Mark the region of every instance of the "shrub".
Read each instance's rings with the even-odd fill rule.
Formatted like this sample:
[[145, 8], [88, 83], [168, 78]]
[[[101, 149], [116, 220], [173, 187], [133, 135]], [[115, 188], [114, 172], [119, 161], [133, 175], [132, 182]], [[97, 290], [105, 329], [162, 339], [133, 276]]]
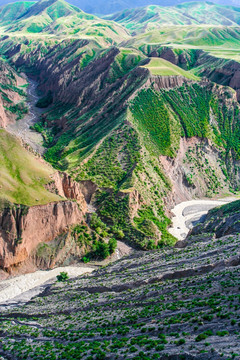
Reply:
[[182, 338], [180, 339], [176, 342], [177, 347], [178, 346], [185, 344], [186, 340], [185, 342], [185, 339]]
[[58, 274], [57, 277], [57, 281], [60, 282], [64, 282], [68, 280], [69, 278], [68, 273], [66, 272], [60, 272], [59, 276]]
[[117, 240], [115, 238], [111, 238], [108, 243], [109, 251], [110, 254], [113, 254], [117, 247]]

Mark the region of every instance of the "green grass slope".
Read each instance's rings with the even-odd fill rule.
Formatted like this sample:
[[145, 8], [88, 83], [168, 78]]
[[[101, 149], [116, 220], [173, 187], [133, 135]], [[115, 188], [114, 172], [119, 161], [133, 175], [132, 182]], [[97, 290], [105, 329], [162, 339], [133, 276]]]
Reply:
[[142, 66], [145, 68], [149, 69], [149, 71], [154, 75], [169, 76], [182, 76], [191, 80], [195, 80], [195, 81], [199, 80], [199, 78], [190, 72], [186, 71], [175, 65], [164, 59], [158, 58], [151, 58], [149, 64]]
[[[41, 0], [29, 7], [25, 13], [20, 13], [19, 17], [8, 23], [2, 20], [2, 25], [5, 27], [1, 30], [5, 33], [10, 34], [14, 33], [23, 36], [29, 36], [39, 37], [54, 36], [82, 38], [99, 38], [111, 43], [128, 39], [129, 37], [127, 30], [119, 24], [109, 21], [103, 20], [93, 15], [86, 14], [86, 13], [62, 0]], [[14, 13], [19, 6], [18, 3], [13, 3], [8, 6], [8, 11]], [[25, 5], [21, 2], [21, 6]], [[2, 9], [3, 13], [5, 8]]]
[[127, 42], [126, 46], [140, 48], [146, 45], [154, 45], [169, 46], [174, 48], [187, 49], [201, 49], [210, 52], [214, 51], [215, 52], [228, 52], [238, 51], [240, 44], [240, 27], [230, 27], [206, 25], [191, 25], [185, 26], [165, 26], [157, 30], [153, 30], [137, 36]]
[[[131, 104], [130, 108], [134, 119], [142, 134], [146, 147], [153, 153], [174, 156], [173, 144], [175, 143], [174, 138], [180, 138], [180, 136], [188, 138], [194, 137], [211, 139], [218, 146], [225, 148], [227, 155], [233, 150], [238, 158], [240, 157], [240, 139], [239, 135], [240, 125], [240, 120], [239, 107], [233, 99], [231, 106], [227, 105], [225, 101], [220, 101], [222, 95], [213, 84], [195, 83], [188, 85], [184, 85], [175, 89], [163, 90], [157, 92], [151, 89], [141, 90]], [[232, 96], [231, 90], [226, 88], [225, 95], [230, 100]], [[174, 124], [172, 118], [172, 114], [179, 125]], [[212, 123], [209, 121], [212, 117]]]
[[14, 203], [22, 204], [32, 206], [30, 205], [45, 204], [54, 201], [59, 201], [61, 198], [45, 189], [44, 185], [48, 184], [51, 180], [50, 176], [54, 171], [49, 165], [36, 158], [35, 156], [22, 147], [19, 141], [14, 137], [1, 128], [0, 133], [0, 166], [1, 170], [0, 183], [0, 200], [4, 201], [5, 200]]
[[35, 4], [35, 2], [31, 1], [21, 1], [14, 3], [10, 3], [0, 8], [0, 23], [6, 25], [11, 23], [16, 20], [27, 12], [27, 10]]

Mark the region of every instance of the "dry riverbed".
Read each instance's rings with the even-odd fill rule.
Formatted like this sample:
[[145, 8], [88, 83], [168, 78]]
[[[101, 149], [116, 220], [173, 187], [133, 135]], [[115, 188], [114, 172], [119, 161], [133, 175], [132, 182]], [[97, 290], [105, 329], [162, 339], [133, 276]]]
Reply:
[[179, 240], [184, 240], [186, 237], [190, 229], [199, 222], [203, 220], [209, 210], [215, 207], [217, 207], [233, 201], [237, 199], [236, 197], [227, 197], [223, 199], [213, 200], [209, 199], [203, 200], [192, 200], [180, 203], [175, 206], [171, 211], [174, 215], [172, 219], [172, 226], [168, 231]]
[[36, 92], [37, 84], [35, 81], [28, 79], [29, 83], [27, 90], [27, 102], [29, 109], [28, 114], [24, 118], [13, 123], [7, 126], [6, 130], [24, 141], [24, 143], [28, 144], [37, 152], [42, 155], [44, 152], [44, 148], [42, 144], [43, 140], [42, 135], [39, 133], [30, 129], [30, 126], [33, 126], [44, 111], [46, 109], [38, 109], [35, 105], [39, 98]]
[[0, 307], [12, 306], [16, 306], [17, 304], [24, 303], [28, 301], [33, 297], [43, 292], [46, 287], [50, 285], [56, 281], [56, 276], [60, 274], [60, 272], [67, 272], [70, 278], [74, 278], [87, 273], [90, 273], [98, 267], [106, 265], [110, 263], [118, 260], [124, 256], [129, 254], [132, 250], [129, 246], [118, 240], [118, 245], [116, 250], [114, 254], [109, 258], [102, 261], [94, 262], [85, 265], [83, 263], [75, 265], [63, 267], [59, 267], [51, 270], [43, 271], [38, 271], [31, 273], [14, 277], [0, 282]]
[[56, 281], [56, 276], [60, 274], [60, 272], [67, 272], [70, 278], [76, 277], [82, 275], [86, 273], [91, 273], [95, 268], [91, 266], [68, 266], [66, 267], [61, 267], [50, 270], [44, 271], [37, 271], [33, 273], [22, 275], [0, 282], [0, 309], [3, 304], [8, 305], [15, 305], [19, 303], [28, 301], [34, 296], [40, 293], [50, 284]]

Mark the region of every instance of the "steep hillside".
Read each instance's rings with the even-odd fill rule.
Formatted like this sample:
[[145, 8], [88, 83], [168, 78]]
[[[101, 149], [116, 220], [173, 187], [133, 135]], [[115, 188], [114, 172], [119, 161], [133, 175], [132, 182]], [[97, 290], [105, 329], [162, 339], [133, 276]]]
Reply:
[[[212, 55], [202, 50], [192, 49], [181, 49], [173, 47], [164, 46], [157, 44], [146, 44], [139, 47], [139, 50], [143, 52], [143, 54], [159, 62], [163, 59], [188, 71], [185, 75], [187, 77], [194, 75], [208, 78], [212, 81], [219, 84], [232, 87], [237, 93], [238, 101], [240, 94], [239, 89], [240, 85], [238, 79], [240, 66], [238, 53], [231, 51], [211, 50]], [[155, 59], [159, 57], [159, 61]], [[159, 71], [156, 68], [155, 71]], [[167, 73], [170, 74], [169, 70]], [[180, 74], [179, 69], [178, 72]]]
[[240, 210], [240, 201], [238, 200], [226, 205], [222, 206], [209, 211], [203, 223], [195, 227], [191, 232], [191, 233], [186, 241], [191, 241], [200, 237], [216, 238], [220, 238], [224, 236], [233, 235], [238, 235], [240, 230], [239, 216]]
[[46, 358], [71, 359], [132, 359], [136, 360], [165, 359], [196, 359], [201, 360], [238, 359], [240, 355], [239, 348], [239, 237], [230, 231], [227, 236], [212, 239], [199, 237], [196, 241], [182, 249], [171, 249], [141, 253], [135, 253], [106, 267], [87, 275], [62, 283], [56, 283], [46, 289], [40, 296], [32, 299], [27, 305], [7, 310], [3, 306], [0, 317], [1, 335], [0, 351], [2, 356], [11, 359], [23, 357], [27, 359], [37, 358], [45, 360]]
[[34, 5], [34, 2], [28, 1], [20, 1], [13, 4], [11, 3], [4, 6], [0, 8], [0, 20], [1, 24], [8, 24], [14, 21], [15, 21], [24, 14], [25, 14], [28, 9]]
[[0, 127], [6, 127], [7, 125], [15, 120], [21, 119], [28, 111], [25, 103], [26, 95], [25, 88], [26, 84], [26, 80], [20, 76], [9, 66], [7, 62], [2, 59], [0, 59], [0, 113]]

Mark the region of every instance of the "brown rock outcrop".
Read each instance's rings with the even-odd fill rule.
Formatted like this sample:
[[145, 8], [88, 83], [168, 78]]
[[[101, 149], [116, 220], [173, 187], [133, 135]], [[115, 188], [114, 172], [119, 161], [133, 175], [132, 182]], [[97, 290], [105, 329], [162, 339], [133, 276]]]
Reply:
[[147, 87], [152, 86], [155, 90], [159, 91], [158, 90], [163, 88], [168, 89], [181, 86], [184, 84], [192, 82], [192, 81], [182, 76], [155, 76], [151, 75], [148, 79], [145, 85]]
[[[16, 116], [12, 112], [7, 111], [5, 107], [9, 107], [9, 105], [13, 105], [24, 99], [16, 91], [12, 90], [11, 86], [17, 86], [26, 84], [25, 78], [18, 76], [14, 70], [6, 63], [0, 60], [0, 82], [4, 87], [3, 92], [0, 97], [0, 127], [5, 128], [9, 123], [13, 122]], [[13, 103], [9, 103], [6, 99], [6, 96], [11, 102]]]
[[54, 186], [60, 196], [70, 199], [73, 199], [77, 201], [83, 211], [86, 212], [87, 210], [87, 206], [90, 202], [94, 193], [95, 193], [97, 189], [97, 185], [92, 182], [91, 180], [87, 180], [78, 182], [74, 181], [69, 175], [63, 172], [57, 172], [52, 175], [54, 182]]
[[8, 122], [8, 118], [5, 111], [2, 100], [0, 98], [0, 127], [1, 127], [5, 128]]
[[81, 210], [76, 202], [68, 201], [61, 201], [63, 202], [52, 203], [45, 205], [34, 206], [29, 208], [24, 206], [16, 205], [10, 205], [5, 207], [0, 213], [0, 267], [6, 269], [25, 261], [29, 256], [32, 251], [36, 248], [39, 243], [51, 241], [57, 236], [67, 230], [69, 226], [80, 223], [84, 218], [85, 211]]

